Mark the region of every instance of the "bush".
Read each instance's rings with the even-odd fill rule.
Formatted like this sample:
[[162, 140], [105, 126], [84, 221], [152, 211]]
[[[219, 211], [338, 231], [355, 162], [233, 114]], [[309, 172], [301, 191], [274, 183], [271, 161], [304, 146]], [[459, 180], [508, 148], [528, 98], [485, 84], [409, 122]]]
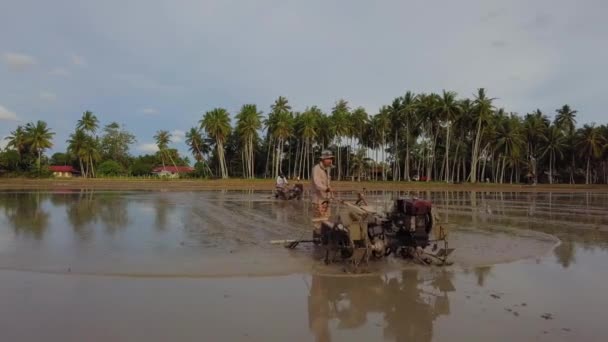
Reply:
[[111, 160], [107, 160], [107, 161], [102, 162], [98, 167], [97, 171], [99, 175], [104, 176], [117, 176], [124, 175], [125, 171], [121, 165], [115, 161]]

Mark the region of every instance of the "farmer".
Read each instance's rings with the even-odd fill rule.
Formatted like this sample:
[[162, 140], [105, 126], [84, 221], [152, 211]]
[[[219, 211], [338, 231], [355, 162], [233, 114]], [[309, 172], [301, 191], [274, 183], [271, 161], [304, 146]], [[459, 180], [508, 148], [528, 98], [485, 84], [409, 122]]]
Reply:
[[312, 168], [312, 186], [311, 195], [313, 210], [313, 237], [319, 236], [322, 221], [328, 220], [330, 216], [329, 201], [332, 190], [329, 183], [330, 179], [328, 172], [332, 165], [334, 157], [332, 152], [328, 150], [324, 150], [321, 155], [320, 162]]
[[286, 187], [288, 183], [288, 182], [283, 173], [280, 173], [276, 180], [276, 183], [275, 188], [276, 192], [275, 197], [277, 197], [282, 194], [286, 191]]

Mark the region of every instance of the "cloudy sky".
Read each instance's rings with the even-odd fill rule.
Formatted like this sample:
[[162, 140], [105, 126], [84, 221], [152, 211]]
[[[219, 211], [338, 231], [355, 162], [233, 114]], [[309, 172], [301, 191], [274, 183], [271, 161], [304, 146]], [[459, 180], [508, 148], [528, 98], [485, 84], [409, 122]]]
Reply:
[[171, 0], [90, 1], [86, 0], [2, 0], [0, 4], [0, 139], [21, 123], [43, 118], [57, 133], [55, 151], [64, 151], [66, 139], [83, 111], [92, 110], [104, 124], [117, 120], [139, 138], [133, 152], [140, 153], [151, 150], [155, 131], [161, 129], [173, 130], [175, 146], [183, 150], [183, 132], [196, 123], [205, 111], [220, 106], [234, 112], [244, 103], [256, 103], [265, 113], [276, 96], [286, 96], [297, 110], [315, 104], [328, 111], [337, 99], [344, 98], [353, 106], [363, 106], [371, 113], [406, 91], [423, 92], [454, 90], [461, 96], [472, 96], [477, 87], [485, 87], [498, 106], [524, 114], [538, 108], [552, 116], [555, 109], [567, 103], [579, 111], [579, 122], [608, 123], [606, 87], [608, 51], [608, 3], [604, 0], [563, 1], [559, 0], [519, 1], [462, 0], [458, 1], [274, 0], [239, 1]]

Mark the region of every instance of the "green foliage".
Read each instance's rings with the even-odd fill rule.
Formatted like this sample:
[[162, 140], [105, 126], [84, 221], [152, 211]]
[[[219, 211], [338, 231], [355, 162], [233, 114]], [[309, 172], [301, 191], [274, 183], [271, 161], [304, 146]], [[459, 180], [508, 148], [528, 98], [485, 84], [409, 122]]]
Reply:
[[124, 167], [128, 166], [130, 146], [136, 142], [136, 139], [134, 135], [123, 128], [116, 122], [112, 122], [104, 127], [104, 135], [102, 136], [100, 148], [101, 148], [101, 155], [103, 159], [112, 159], [120, 163]]
[[71, 165], [73, 161], [70, 155], [66, 153], [65, 153], [58, 152], [53, 154], [50, 160], [50, 164], [53, 165]]
[[116, 176], [125, 175], [126, 173], [122, 165], [117, 162], [113, 160], [107, 160], [103, 162], [96, 168], [100, 176]]
[[134, 176], [145, 176], [150, 175], [154, 167], [158, 165], [157, 157], [152, 155], [146, 155], [142, 156], [139, 156], [133, 159], [130, 168], [129, 173]]

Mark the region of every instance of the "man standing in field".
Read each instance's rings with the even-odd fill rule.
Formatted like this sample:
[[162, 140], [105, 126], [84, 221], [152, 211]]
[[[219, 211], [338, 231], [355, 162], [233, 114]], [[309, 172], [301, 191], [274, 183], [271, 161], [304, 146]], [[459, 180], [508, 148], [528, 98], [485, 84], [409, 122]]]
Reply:
[[320, 234], [321, 223], [328, 220], [330, 216], [329, 201], [332, 190], [329, 183], [330, 179], [328, 172], [332, 165], [334, 156], [332, 152], [328, 150], [324, 150], [321, 155], [321, 159], [319, 163], [313, 167], [312, 174], [312, 192], [311, 196], [313, 209], [313, 237], [318, 237]]

